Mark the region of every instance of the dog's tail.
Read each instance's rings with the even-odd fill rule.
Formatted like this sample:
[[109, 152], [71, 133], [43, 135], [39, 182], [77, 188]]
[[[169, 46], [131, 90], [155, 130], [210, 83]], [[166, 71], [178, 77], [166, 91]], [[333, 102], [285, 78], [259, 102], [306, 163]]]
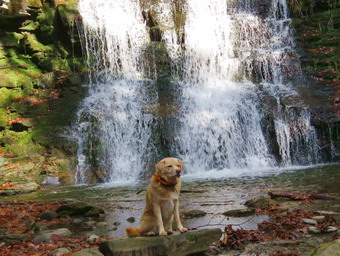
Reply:
[[129, 237], [136, 237], [141, 236], [141, 234], [138, 228], [136, 227], [127, 227], [126, 226], [125, 231]]

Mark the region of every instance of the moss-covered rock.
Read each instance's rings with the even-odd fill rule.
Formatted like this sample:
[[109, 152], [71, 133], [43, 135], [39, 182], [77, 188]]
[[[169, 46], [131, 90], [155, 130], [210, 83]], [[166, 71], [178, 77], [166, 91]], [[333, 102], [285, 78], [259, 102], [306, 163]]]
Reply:
[[[82, 82], [83, 76], [79, 72], [85, 71], [79, 44], [72, 50], [71, 37], [76, 41], [74, 35], [69, 35], [71, 30], [78, 34], [72, 17], [77, 17], [76, 5], [77, 1], [69, 1], [62, 6], [60, 1], [29, 0], [30, 16], [24, 17], [16, 14], [20, 6], [14, 4], [9, 11], [0, 16], [0, 143], [1, 147], [0, 176], [0, 182], [14, 181], [27, 182], [33, 181], [42, 182], [46, 176], [51, 175], [58, 177], [60, 181], [69, 184], [73, 182], [73, 171], [76, 165], [75, 156], [76, 149], [72, 141], [65, 139], [62, 135], [71, 124], [78, 104], [83, 96], [82, 90], [78, 89]], [[73, 28], [67, 27], [73, 25]]]

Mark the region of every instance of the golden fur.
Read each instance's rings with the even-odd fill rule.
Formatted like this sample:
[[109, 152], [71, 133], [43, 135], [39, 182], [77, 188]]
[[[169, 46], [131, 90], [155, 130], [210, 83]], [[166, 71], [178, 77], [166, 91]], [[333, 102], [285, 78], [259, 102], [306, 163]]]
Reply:
[[158, 233], [161, 236], [165, 236], [172, 233], [172, 227], [173, 219], [175, 219], [177, 229], [181, 232], [186, 232], [188, 228], [184, 228], [180, 220], [179, 211], [179, 196], [181, 185], [180, 175], [184, 166], [183, 162], [176, 158], [165, 158], [157, 164], [155, 173], [152, 177], [146, 192], [146, 206], [142, 215], [139, 227], [127, 227], [125, 230], [129, 237], [132, 237], [144, 235], [153, 235]]

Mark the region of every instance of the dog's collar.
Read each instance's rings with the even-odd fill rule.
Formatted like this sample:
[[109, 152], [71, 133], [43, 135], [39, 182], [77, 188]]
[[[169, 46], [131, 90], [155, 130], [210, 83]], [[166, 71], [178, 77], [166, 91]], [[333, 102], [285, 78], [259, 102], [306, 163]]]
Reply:
[[177, 182], [168, 182], [159, 175], [158, 174], [154, 174], [153, 177], [155, 180], [156, 181], [166, 186], [173, 186], [177, 184]]

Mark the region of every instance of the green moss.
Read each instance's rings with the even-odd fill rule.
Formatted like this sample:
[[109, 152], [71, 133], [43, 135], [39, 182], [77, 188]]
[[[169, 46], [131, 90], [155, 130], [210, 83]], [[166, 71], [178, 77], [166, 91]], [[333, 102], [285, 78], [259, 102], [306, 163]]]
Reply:
[[36, 35], [28, 32], [23, 32], [23, 34], [25, 37], [25, 44], [31, 51], [36, 52], [53, 52], [54, 48], [52, 45], [45, 45], [39, 42]]
[[293, 24], [297, 32], [297, 38], [301, 49], [305, 49], [302, 54], [304, 60], [302, 64], [303, 68], [314, 72], [316, 76], [330, 83], [340, 79], [339, 64], [340, 54], [340, 50], [338, 46], [340, 43], [340, 29], [339, 31], [340, 23], [340, 8], [336, 9], [327, 9], [326, 11], [315, 13], [312, 15], [295, 18]]
[[79, 19], [79, 13], [77, 9], [74, 5], [70, 5], [62, 4], [60, 5], [58, 5], [57, 10], [60, 16], [62, 23], [67, 27], [72, 27], [77, 19]]
[[20, 39], [21, 41], [24, 37], [22, 34], [14, 32], [5, 32], [4, 34], [0, 34], [0, 47], [19, 47], [20, 45]]
[[16, 132], [14, 131], [8, 130], [4, 130], [2, 138], [0, 138], [1, 143], [5, 145], [4, 146], [3, 148], [6, 152], [10, 152], [16, 155], [23, 156], [27, 155], [31, 155], [42, 152], [44, 148], [41, 146], [37, 144], [32, 143], [32, 135], [31, 131]]
[[39, 22], [34, 22], [32, 21], [30, 22], [24, 26], [19, 28], [20, 30], [27, 31], [33, 31], [39, 28], [40, 24]]
[[44, 3], [43, 7], [42, 5], [42, 12], [38, 14], [37, 18], [36, 19], [40, 24], [50, 26], [54, 24], [55, 14], [55, 9], [50, 7], [51, 6], [47, 3]]

